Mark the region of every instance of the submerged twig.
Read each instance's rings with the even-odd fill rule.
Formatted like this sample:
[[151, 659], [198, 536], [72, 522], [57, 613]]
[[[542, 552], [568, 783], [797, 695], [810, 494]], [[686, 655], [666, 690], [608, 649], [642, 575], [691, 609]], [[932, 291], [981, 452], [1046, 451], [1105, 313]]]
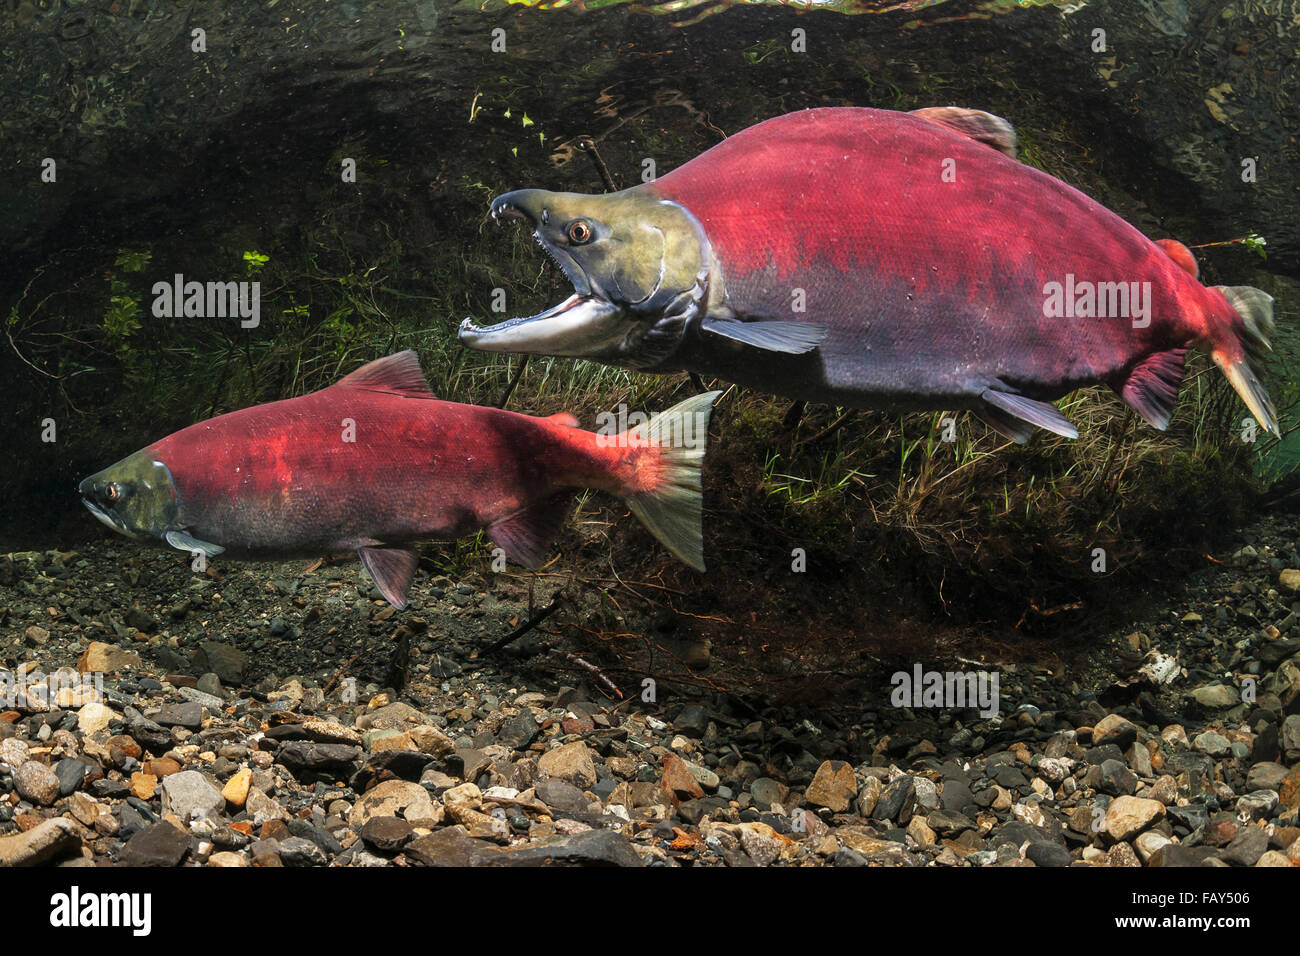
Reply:
[[530, 355], [524, 354], [504, 393], [497, 405], [498, 408], [504, 408], [508, 402], [512, 394], [519, 382], [527, 366]]
[[596, 666], [576, 655], [552, 648], [553, 653], [582, 668], [592, 675], [595, 681], [619, 699], [623, 700], [624, 696], [617, 686]]
[[480, 653], [478, 657], [486, 657], [502, 649], [537, 626], [557, 609], [561, 604], [562, 591], [557, 590], [552, 596], [550, 603], [543, 609], [509, 634], [490, 645]]
[[607, 192], [617, 192], [618, 188], [608, 168], [600, 156], [594, 139], [588, 135], [582, 135], [577, 142], [577, 147], [589, 155], [602, 181], [603, 186]]
[[322, 690], [322, 694], [327, 695], [334, 687], [344, 673], [365, 653], [369, 646], [369, 641], [365, 646], [341, 665], [327, 683]]
[[799, 447], [804, 447], [817, 442], [829, 436], [844, 426], [856, 413], [857, 409], [849, 409], [832, 422], [832, 423], [804, 441], [799, 443]]

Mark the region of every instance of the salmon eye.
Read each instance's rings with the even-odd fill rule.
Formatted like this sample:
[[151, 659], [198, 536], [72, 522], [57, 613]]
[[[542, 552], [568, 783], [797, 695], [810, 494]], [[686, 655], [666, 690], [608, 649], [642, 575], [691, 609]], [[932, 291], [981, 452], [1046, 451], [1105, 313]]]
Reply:
[[114, 503], [118, 501], [121, 496], [121, 492], [118, 484], [114, 482], [110, 482], [105, 488], [104, 495], [107, 502]]
[[591, 226], [584, 220], [579, 219], [571, 222], [567, 228], [567, 234], [570, 241], [574, 244], [581, 245], [590, 241], [593, 234]]

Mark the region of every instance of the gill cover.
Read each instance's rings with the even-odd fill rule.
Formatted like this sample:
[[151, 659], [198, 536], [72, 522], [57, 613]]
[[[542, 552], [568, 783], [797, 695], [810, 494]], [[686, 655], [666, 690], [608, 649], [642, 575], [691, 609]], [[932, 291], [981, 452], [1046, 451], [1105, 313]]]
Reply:
[[542, 354], [593, 359], [616, 365], [648, 369], [663, 363], [678, 345], [686, 324], [709, 306], [712, 257], [704, 230], [686, 209], [639, 186], [603, 196], [524, 189], [499, 196], [492, 204], [493, 219], [523, 219], [532, 226], [535, 238], [574, 286], [575, 294], [557, 306], [535, 315], [480, 328], [467, 318], [458, 331], [461, 344], [484, 351]]
[[117, 531], [134, 538], [145, 537], [163, 538], [178, 525], [180, 516], [175, 485], [170, 469], [161, 461], [157, 460], [145, 449], [129, 456], [82, 481], [78, 488], [84, 504], [100, 521]]

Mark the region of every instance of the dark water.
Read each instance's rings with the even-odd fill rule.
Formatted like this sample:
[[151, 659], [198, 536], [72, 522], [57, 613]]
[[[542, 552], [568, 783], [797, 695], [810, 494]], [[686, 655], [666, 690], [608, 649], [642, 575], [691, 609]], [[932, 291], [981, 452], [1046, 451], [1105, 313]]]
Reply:
[[[64, 545], [92, 529], [71, 492], [78, 478], [167, 431], [211, 414], [325, 385], [355, 355], [446, 340], [463, 315], [486, 316], [491, 289], [503, 284], [545, 301], [558, 287], [530, 250], [510, 250], [483, 222], [491, 195], [522, 184], [594, 192], [601, 182], [577, 139], [590, 134], [621, 187], [636, 181], [649, 158], [666, 171], [747, 125], [787, 111], [823, 104], [907, 109], [956, 103], [1007, 116], [1020, 133], [1022, 157], [1098, 198], [1153, 237], [1172, 236], [1198, 248], [1206, 282], [1259, 285], [1277, 297], [1278, 345], [1270, 386], [1280, 406], [1293, 388], [1300, 247], [1295, 212], [1300, 163], [1293, 134], [1297, 3], [1291, 0], [1064, 2], [1005, 0], [783, 4], [464, 3], [282, 4], [226, 3], [101, 5], [54, 0], [0, 10], [5, 140], [14, 145], [0, 189], [0, 231], [9, 253], [0, 293], [8, 334], [0, 362], [14, 414], [0, 428], [9, 456], [0, 466], [4, 547]], [[211, 323], [154, 322], [148, 314], [150, 283], [180, 273], [224, 280], [248, 278], [247, 251], [267, 253], [268, 321], [253, 334]], [[1276, 475], [1300, 461], [1300, 444], [1291, 438], [1280, 448], [1260, 444], [1260, 468]], [[476, 362], [441, 346], [429, 377], [458, 389], [452, 370]], [[111, 333], [132, 300], [145, 309], [134, 332]], [[43, 184], [35, 157], [58, 157], [58, 185]], [[340, 182], [337, 167], [344, 156], [358, 160], [358, 182]], [[59, 422], [59, 442], [40, 442], [41, 421]], [[1267, 259], [1235, 241], [1264, 236]], [[1257, 163], [1256, 181], [1242, 182], [1242, 159]], [[206, 30], [206, 51], [191, 50], [194, 29]], [[149, 254], [137, 272], [122, 251]]]

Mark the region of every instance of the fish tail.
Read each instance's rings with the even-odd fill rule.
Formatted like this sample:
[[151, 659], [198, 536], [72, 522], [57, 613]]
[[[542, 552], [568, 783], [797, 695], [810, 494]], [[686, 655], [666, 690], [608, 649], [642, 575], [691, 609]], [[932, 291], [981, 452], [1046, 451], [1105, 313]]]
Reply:
[[650, 486], [641, 490], [626, 490], [621, 496], [638, 519], [669, 551], [696, 570], [704, 571], [702, 531], [702, 470], [710, 415], [720, 391], [711, 391], [689, 398], [628, 431], [626, 446], [645, 448], [646, 443], [659, 449], [657, 467], [648, 470], [656, 475]]
[[1215, 286], [1211, 289], [1223, 295], [1239, 321], [1211, 323], [1208, 333], [1210, 355], [1262, 427], [1273, 435], [1280, 435], [1275, 408], [1256, 372], [1266, 353], [1272, 349], [1268, 338], [1274, 329], [1272, 296], [1256, 288], [1245, 286]]

